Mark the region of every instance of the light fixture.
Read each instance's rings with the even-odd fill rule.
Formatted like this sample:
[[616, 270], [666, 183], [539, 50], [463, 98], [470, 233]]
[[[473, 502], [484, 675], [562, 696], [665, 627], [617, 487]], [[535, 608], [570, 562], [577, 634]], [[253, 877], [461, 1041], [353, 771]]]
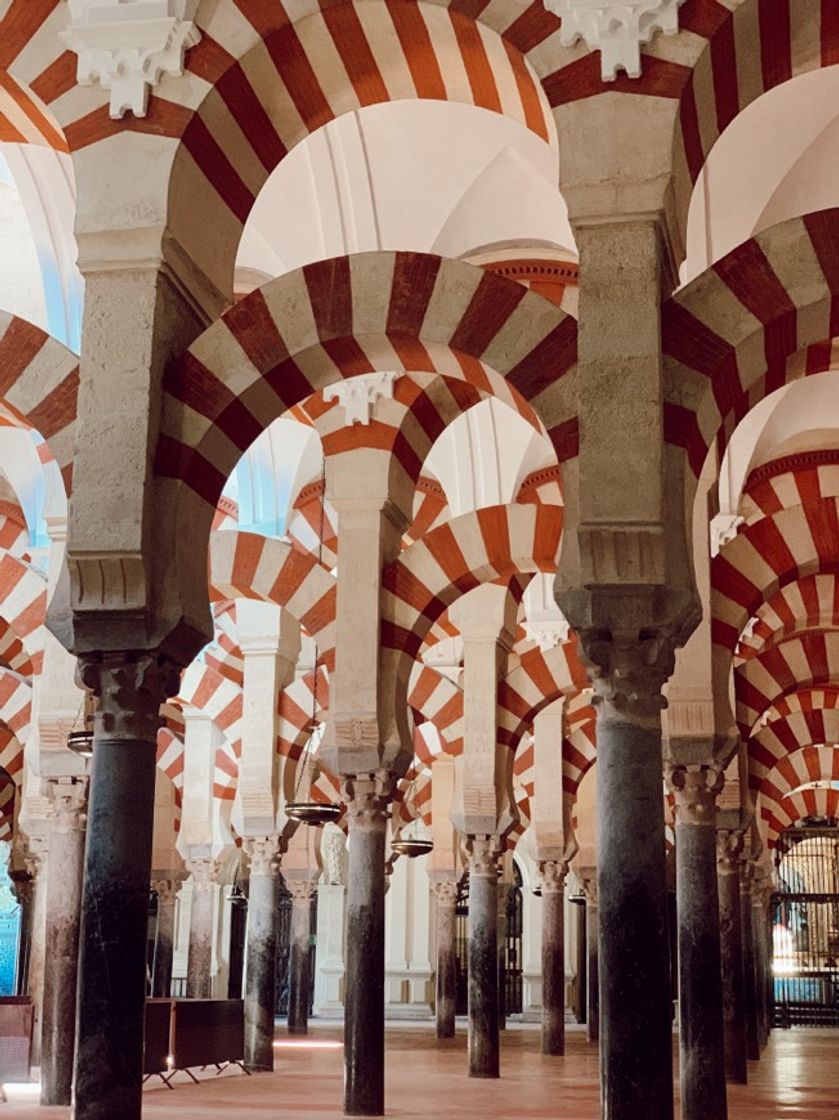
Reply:
[[285, 809], [287, 817], [300, 823], [316, 826], [321, 826], [338, 820], [341, 814], [341, 807], [333, 803], [324, 803], [312, 801], [295, 801], [287, 804]]
[[415, 858], [430, 853], [433, 848], [433, 841], [429, 839], [425, 839], [417, 837], [405, 837], [398, 835], [391, 843], [391, 849], [398, 854], [410, 858]]
[[88, 730], [74, 730], [69, 733], [67, 739], [67, 745], [70, 750], [79, 755], [85, 758], [91, 758], [93, 754], [93, 732]]

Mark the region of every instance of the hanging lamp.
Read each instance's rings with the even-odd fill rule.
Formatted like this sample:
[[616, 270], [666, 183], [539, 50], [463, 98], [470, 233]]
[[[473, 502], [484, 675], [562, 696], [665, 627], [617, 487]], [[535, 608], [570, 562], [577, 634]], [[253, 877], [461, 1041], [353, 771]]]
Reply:
[[[402, 856], [413, 859], [430, 853], [434, 847], [432, 840], [404, 834], [406, 829], [410, 829], [419, 819], [418, 814], [414, 820], [405, 826], [401, 826], [391, 842], [391, 850]], [[410, 800], [416, 781], [416, 773], [408, 788], [404, 802]]]
[[[318, 827], [335, 821], [341, 816], [341, 806], [335, 803], [299, 799], [304, 773], [308, 772], [309, 776], [306, 788], [310, 790], [315, 777], [314, 752], [310, 748], [314, 739], [317, 722], [319, 669], [319, 649], [315, 644], [314, 677], [312, 692], [311, 735], [306, 745], [298, 768], [293, 800], [287, 803], [285, 809], [286, 814], [291, 820]], [[318, 564], [322, 566], [325, 519], [325, 458], [323, 456], [321, 474], [321, 503], [318, 540]]]
[[[72, 751], [82, 757], [88, 759], [92, 757], [94, 736], [93, 731], [89, 726], [88, 713], [84, 710], [88, 694], [84, 693], [81, 701], [79, 711], [74, 721], [74, 725], [67, 737], [67, 747]], [[80, 727], [75, 725], [81, 723]]]

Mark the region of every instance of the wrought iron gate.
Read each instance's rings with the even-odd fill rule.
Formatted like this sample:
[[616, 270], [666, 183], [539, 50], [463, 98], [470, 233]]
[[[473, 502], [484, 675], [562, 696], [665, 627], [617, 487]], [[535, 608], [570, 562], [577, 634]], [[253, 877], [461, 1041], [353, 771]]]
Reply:
[[803, 1026], [839, 1026], [839, 827], [823, 827], [825, 822], [818, 822], [818, 826], [806, 825], [788, 829], [781, 836], [777, 850], [780, 855], [778, 869], [780, 886], [772, 901], [772, 924], [774, 1023], [780, 1027]]
[[[523, 914], [522, 881], [518, 866], [513, 862], [514, 881], [507, 894], [506, 931], [503, 948], [499, 955], [499, 975], [502, 1001], [501, 1007], [506, 1015], [521, 1014], [523, 1007], [523, 979], [522, 960]], [[467, 872], [460, 881], [456, 906], [456, 953], [457, 977], [456, 1014], [466, 1015], [468, 1007], [468, 922], [469, 878]]]

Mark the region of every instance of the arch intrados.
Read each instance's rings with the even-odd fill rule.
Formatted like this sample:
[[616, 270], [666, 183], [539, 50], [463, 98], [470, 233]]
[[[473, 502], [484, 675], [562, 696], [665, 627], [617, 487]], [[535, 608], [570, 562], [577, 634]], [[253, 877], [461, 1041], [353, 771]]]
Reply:
[[[737, 667], [734, 672], [736, 719], [743, 735], [751, 735], [765, 713], [789, 695], [804, 690], [839, 684], [839, 643], [831, 643], [830, 638], [833, 632], [812, 631], [803, 637], [793, 636], [778, 643], [770, 653], [760, 654]], [[770, 685], [771, 692], [765, 690], [769, 680], [777, 682], [776, 672], [782, 677], [796, 673], [795, 678], [787, 685], [780, 684]], [[775, 653], [774, 664], [767, 663], [767, 658]], [[800, 659], [803, 654], [806, 670], [799, 666]], [[759, 675], [760, 684], [755, 684], [755, 674]]]
[[[772, 801], [778, 802], [786, 796], [815, 783], [839, 781], [839, 750], [831, 744], [803, 744], [779, 759], [773, 767], [762, 775], [750, 775], [750, 787], [755, 794], [764, 798], [765, 802]], [[793, 759], [800, 761], [807, 770], [806, 776], [797, 773], [793, 764]]]

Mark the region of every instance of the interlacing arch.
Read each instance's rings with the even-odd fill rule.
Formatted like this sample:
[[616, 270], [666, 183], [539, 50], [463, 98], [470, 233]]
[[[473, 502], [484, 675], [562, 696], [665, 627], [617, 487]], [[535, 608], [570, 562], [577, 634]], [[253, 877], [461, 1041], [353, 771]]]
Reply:
[[573, 638], [545, 651], [536, 646], [522, 653], [518, 665], [500, 682], [498, 692], [499, 714], [498, 741], [516, 752], [522, 736], [542, 709], [560, 697], [577, 694], [588, 685], [587, 673], [580, 659], [577, 640]]
[[798, 821], [809, 817], [832, 818], [839, 816], [839, 790], [824, 786], [800, 789], [786, 795], [781, 801], [762, 805], [761, 816], [768, 834], [768, 847], [773, 848], [778, 845], [781, 833]]
[[[242, 690], [213, 669], [196, 661], [191, 664], [183, 674], [178, 696], [169, 701], [168, 707], [182, 711], [188, 707], [200, 710], [210, 718], [222, 734], [223, 739], [216, 752], [213, 788], [215, 798], [222, 800], [234, 800], [238, 775], [238, 763], [241, 753], [241, 720], [243, 711]], [[170, 765], [165, 771], [175, 781], [174, 767]], [[182, 724], [180, 736], [183, 740], [185, 732]], [[184, 768], [181, 760], [181, 774]]]
[[2, 553], [0, 557], [0, 601], [2, 608], [0, 619], [0, 663], [24, 677], [31, 678], [42, 669], [44, 634], [47, 600], [47, 587], [45, 578], [26, 562], [10, 553]]
[[762, 726], [748, 741], [749, 785], [755, 791], [759, 790], [775, 771], [789, 784], [786, 792], [810, 781], [819, 780], [820, 775], [810, 769], [813, 757], [802, 758], [805, 748], [824, 749], [833, 752], [839, 770], [839, 751], [832, 745], [839, 744], [839, 710], [832, 708], [791, 711], [788, 715], [774, 719]]
[[746, 660], [800, 631], [839, 629], [839, 578], [832, 573], [805, 577], [782, 588], [762, 605], [752, 617], [738, 643], [735, 661]]
[[68, 349], [41, 329], [18, 317], [0, 311], [0, 425], [34, 429], [45, 439], [60, 471], [68, 494], [71, 490], [79, 376], [79, 358]]
[[0, 669], [0, 767], [18, 784], [22, 783], [24, 758], [24, 747], [28, 738], [32, 716], [32, 690], [30, 684], [21, 676], [7, 669]]
[[828, 209], [788, 220], [763, 232], [732, 251], [665, 303], [662, 312], [662, 339], [664, 354], [664, 431], [666, 442], [684, 449], [691, 472], [698, 477], [710, 447], [716, 442], [720, 458], [737, 424], [756, 403], [796, 375], [787, 360], [803, 349], [839, 334], [839, 245], [835, 239], [839, 210]]
[[822, 449], [792, 454], [763, 464], [750, 473], [737, 509], [747, 524], [766, 516], [770, 516], [782, 509], [820, 499], [839, 497], [839, 449]]
[[748, 736], [757, 721], [778, 697], [803, 688], [839, 682], [839, 631], [811, 631], [791, 637], [752, 657], [735, 668], [734, 675], [736, 709], [735, 716], [742, 735]]
[[[0, 142], [26, 143], [49, 147], [60, 152], [68, 152], [68, 144], [45, 105], [75, 82], [76, 59], [62, 44], [58, 32], [65, 24], [65, 6], [58, 0], [1, 0], [0, 5]], [[36, 49], [32, 50], [33, 40], [37, 43]]]
[[762, 809], [769, 806], [771, 802], [779, 803], [793, 791], [809, 785], [825, 784], [829, 785], [839, 780], [839, 752], [833, 746], [806, 746], [787, 756], [761, 780], [758, 789], [759, 799], [758, 803]]

